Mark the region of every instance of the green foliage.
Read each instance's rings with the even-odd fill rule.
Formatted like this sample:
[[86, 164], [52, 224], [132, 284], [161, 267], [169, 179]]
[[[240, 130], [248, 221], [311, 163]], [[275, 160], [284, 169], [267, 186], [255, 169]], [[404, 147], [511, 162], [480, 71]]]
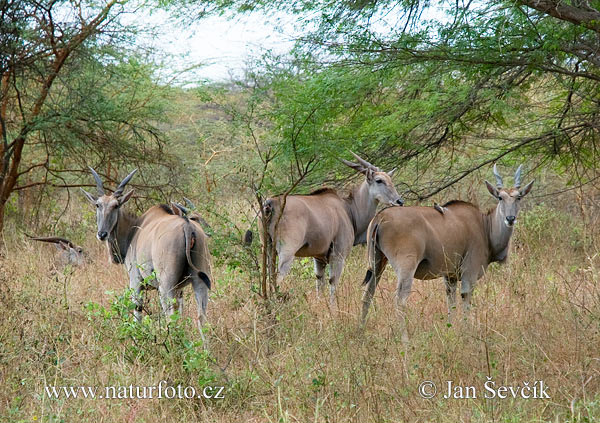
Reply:
[[[71, 63], [65, 71], [66, 75], [60, 82], [60, 96], [52, 97], [52, 101], [47, 104], [48, 111], [40, 122], [39, 133], [34, 134], [34, 138], [43, 138], [46, 144], [53, 146], [50, 162], [50, 174], [59, 182], [71, 176], [62, 174], [61, 170], [70, 167], [72, 162], [96, 164], [100, 161], [125, 170], [137, 166], [143, 168], [153, 168], [152, 183], [159, 185], [169, 176], [169, 170], [176, 167], [174, 157], [164, 152], [166, 139], [159, 127], [164, 121], [169, 105], [169, 89], [160, 86], [155, 75], [157, 68], [148, 58], [115, 46], [99, 46], [91, 45], [79, 61]], [[26, 161], [39, 160], [38, 151], [32, 148], [31, 155]], [[36, 178], [36, 173], [32, 172], [29, 178]]]
[[78, 2], [17, 0], [0, 3], [0, 11], [3, 17], [0, 40], [0, 49], [3, 53], [0, 63], [0, 153], [4, 158], [0, 171], [0, 229], [3, 224], [4, 209], [13, 193], [37, 187], [50, 186], [65, 188], [80, 186], [83, 176], [88, 180], [87, 166], [94, 165], [111, 183], [111, 172], [121, 173], [135, 166], [153, 170], [143, 185], [169, 192], [177, 165], [173, 156], [165, 151], [166, 138], [161, 129], [168, 106], [168, 89], [159, 83], [158, 67], [151, 54], [142, 52], [134, 45], [137, 26], [123, 24], [120, 15], [141, 7], [125, 1]]
[[[562, 20], [526, 6], [530, 2], [508, 2], [501, 0], [473, 3], [371, 1], [361, 2], [292, 1], [286, 2], [241, 2], [233, 1], [212, 3], [198, 1], [190, 3], [208, 12], [243, 13], [254, 11], [295, 14], [298, 19], [299, 38], [291, 56], [266, 55], [247, 79], [254, 88], [249, 103], [246, 122], [266, 121], [259, 145], [273, 151], [276, 176], [269, 174], [271, 192], [291, 185], [294, 178], [281, 179], [281, 175], [290, 174], [289, 163], [297, 161], [305, 164], [312, 156], [318, 159], [313, 171], [302, 184], [316, 186], [319, 180], [336, 178], [336, 159], [344, 156], [348, 147], [365, 154], [383, 167], [402, 165], [403, 179], [413, 179], [412, 189], [418, 197], [425, 198], [461, 179], [462, 174], [499, 160], [511, 162], [527, 160], [532, 164], [553, 162], [585, 183], [594, 177], [598, 156], [600, 135], [595, 123], [600, 112], [596, 99], [600, 93], [600, 58], [596, 48], [598, 33], [587, 24], [577, 25], [566, 17]], [[441, 174], [427, 174], [426, 168], [434, 164], [443, 169]]]
[[549, 239], [569, 245], [573, 248], [581, 247], [583, 240], [582, 227], [581, 223], [573, 221], [571, 216], [551, 208], [544, 204], [539, 204], [523, 212], [519, 218], [524, 226], [523, 235], [527, 242], [535, 246], [541, 243], [547, 243]]
[[190, 319], [183, 319], [177, 311], [167, 319], [145, 315], [140, 322], [136, 321], [133, 312], [136, 304], [131, 299], [133, 291], [128, 289], [121, 294], [115, 296], [108, 308], [91, 301], [84, 306], [87, 312], [87, 318], [97, 326], [97, 336], [106, 338], [106, 353], [116, 358], [122, 355], [131, 362], [142, 362], [150, 365], [160, 363], [168, 363], [173, 366], [175, 371], [182, 371], [197, 378], [198, 385], [207, 385], [214, 382], [217, 377], [212, 367], [213, 359], [203, 345], [197, 333], [189, 334]]

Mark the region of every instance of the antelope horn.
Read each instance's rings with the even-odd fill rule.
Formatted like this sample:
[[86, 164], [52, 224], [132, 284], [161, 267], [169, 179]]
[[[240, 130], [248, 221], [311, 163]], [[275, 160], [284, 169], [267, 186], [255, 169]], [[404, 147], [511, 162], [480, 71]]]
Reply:
[[124, 178], [115, 191], [113, 195], [116, 197], [120, 196], [123, 192], [124, 189], [127, 184], [131, 179], [138, 169], [136, 168], [128, 175]]
[[179, 203], [174, 203], [185, 215], [189, 214], [190, 210], [190, 209], [186, 207]]
[[99, 195], [105, 195], [104, 188], [103, 190], [103, 185], [102, 181], [100, 177], [95, 170], [91, 167], [88, 168], [91, 170], [91, 171], [96, 182], [97, 188]]
[[56, 243], [64, 243], [70, 247], [73, 248], [77, 247], [69, 240], [64, 238], [58, 237], [36, 237], [26, 234], [30, 239], [43, 242]]
[[515, 188], [519, 189], [521, 185], [521, 176], [522, 164], [521, 166], [520, 164], [515, 173], [514, 184]]
[[502, 178], [498, 172], [497, 169], [496, 164], [494, 164], [493, 171], [493, 173], [496, 179], [496, 182], [497, 188], [502, 188], [503, 186], [503, 182]]
[[183, 198], [187, 205], [189, 209], [194, 210], [196, 210], [196, 207], [192, 201], [186, 197], [183, 197]]
[[369, 168], [375, 171], [379, 172], [380, 170], [379, 168], [371, 164], [360, 157], [356, 154], [354, 152], [350, 151], [353, 156], [358, 160], [359, 164], [360, 164], [366, 168]]
[[342, 163], [358, 171], [360, 171], [364, 168], [361, 164], [352, 162], [344, 159], [340, 159]]

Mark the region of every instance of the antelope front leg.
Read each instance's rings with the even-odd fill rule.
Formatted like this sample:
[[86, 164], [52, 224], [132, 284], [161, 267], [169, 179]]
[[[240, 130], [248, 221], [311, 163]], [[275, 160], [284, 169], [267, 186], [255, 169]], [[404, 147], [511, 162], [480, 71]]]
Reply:
[[162, 309], [166, 317], [170, 317], [174, 313], [176, 298], [174, 294], [172, 293], [170, 289], [162, 288], [162, 286], [159, 290], [159, 297]]
[[159, 297], [163, 311], [166, 317], [171, 317], [175, 311], [182, 311], [182, 301], [181, 289], [177, 287], [179, 282], [179, 275], [175, 276], [172, 274], [165, 271], [158, 272], [159, 278], [157, 281], [158, 283]]

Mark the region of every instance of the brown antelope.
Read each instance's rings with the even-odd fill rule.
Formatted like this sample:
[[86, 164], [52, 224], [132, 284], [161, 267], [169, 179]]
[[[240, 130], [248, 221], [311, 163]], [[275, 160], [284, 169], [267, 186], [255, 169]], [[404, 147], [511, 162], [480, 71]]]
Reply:
[[283, 196], [268, 198], [264, 204], [264, 210], [268, 220], [268, 245], [274, 242], [278, 260], [278, 271], [277, 278], [279, 284], [290, 270], [294, 257], [313, 257], [317, 283], [317, 291], [319, 295], [324, 287], [324, 273], [326, 265], [329, 264], [330, 300], [333, 304], [336, 286], [341, 275], [345, 260], [353, 246], [366, 241], [366, 230], [370, 221], [376, 213], [378, 203], [402, 206], [403, 202], [390, 179], [393, 171], [385, 173], [353, 153], [359, 163], [342, 160], [347, 165], [365, 175], [365, 180], [346, 197], [341, 197], [335, 190], [327, 188], [320, 189], [308, 195], [290, 195], [286, 197], [283, 215], [281, 212]]
[[182, 288], [191, 283], [193, 287], [198, 307], [198, 324], [200, 331], [206, 320], [206, 311], [211, 280], [210, 258], [206, 242], [206, 237], [200, 226], [181, 216], [175, 215], [171, 209], [164, 205], [154, 206], [138, 217], [125, 211], [122, 206], [130, 199], [133, 189], [123, 195], [124, 188], [137, 170], [133, 171], [123, 180], [112, 194], [105, 194], [101, 179], [95, 171], [90, 168], [96, 182], [99, 196], [97, 197], [83, 190], [89, 201], [97, 208], [97, 238], [101, 241], [107, 241], [107, 247], [111, 263], [125, 263], [133, 292], [132, 299], [136, 305], [134, 313], [137, 320], [140, 321], [143, 302], [142, 291], [147, 287], [144, 281], [152, 287], [158, 289], [162, 307], [165, 314], [170, 315], [174, 312], [174, 307], [181, 312], [183, 307], [182, 296]]
[[79, 266], [83, 264], [85, 260], [85, 256], [83, 248], [76, 245], [67, 239], [59, 237], [35, 237], [26, 234], [27, 237], [33, 240], [44, 242], [53, 243], [61, 252], [61, 260], [66, 264], [70, 264], [75, 266]]
[[[493, 171], [497, 182], [496, 188], [485, 180], [488, 192], [499, 201], [495, 208], [483, 213], [474, 205], [461, 201], [449, 201], [439, 209], [428, 207], [398, 207], [383, 209], [370, 223], [367, 240], [369, 268], [363, 283], [367, 285], [363, 299], [362, 320], [364, 324], [376, 287], [388, 261], [397, 275], [396, 308], [402, 317], [414, 278], [426, 279], [445, 278], [449, 317], [451, 321], [456, 307], [456, 294], [457, 280], [461, 280], [461, 294], [464, 312], [470, 308], [471, 297], [476, 281], [481, 278], [491, 262], [503, 262], [507, 259], [510, 240], [523, 197], [529, 193], [533, 185], [534, 180], [521, 189], [521, 165], [515, 173], [515, 183], [513, 188], [503, 188], [502, 180], [495, 167]], [[404, 336], [406, 340], [406, 327], [404, 326]]]

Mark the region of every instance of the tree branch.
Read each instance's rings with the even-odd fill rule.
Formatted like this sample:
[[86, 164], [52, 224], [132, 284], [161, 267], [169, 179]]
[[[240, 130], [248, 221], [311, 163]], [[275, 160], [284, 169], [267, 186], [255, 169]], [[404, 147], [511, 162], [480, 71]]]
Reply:
[[572, 6], [561, 0], [557, 1], [553, 0], [517, 0], [522, 4], [538, 11], [549, 15], [555, 18], [575, 24], [583, 26], [600, 34], [600, 11], [586, 5], [579, 7]]

